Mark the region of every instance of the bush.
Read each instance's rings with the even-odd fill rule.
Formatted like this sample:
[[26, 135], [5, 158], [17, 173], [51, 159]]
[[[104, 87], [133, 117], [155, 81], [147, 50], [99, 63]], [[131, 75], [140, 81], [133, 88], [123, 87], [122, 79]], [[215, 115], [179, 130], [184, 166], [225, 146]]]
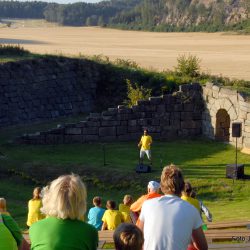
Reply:
[[124, 103], [130, 107], [134, 105], [136, 105], [138, 100], [147, 100], [151, 95], [151, 89], [144, 88], [143, 86], [139, 86], [138, 83], [136, 83], [132, 84], [130, 80], [126, 79], [127, 85], [127, 94], [128, 100], [124, 101], [126, 102]]
[[175, 67], [176, 72], [182, 76], [195, 77], [199, 76], [200, 74], [200, 64], [201, 60], [196, 56], [192, 55], [185, 56], [187, 55], [180, 55], [177, 59], [177, 67]]

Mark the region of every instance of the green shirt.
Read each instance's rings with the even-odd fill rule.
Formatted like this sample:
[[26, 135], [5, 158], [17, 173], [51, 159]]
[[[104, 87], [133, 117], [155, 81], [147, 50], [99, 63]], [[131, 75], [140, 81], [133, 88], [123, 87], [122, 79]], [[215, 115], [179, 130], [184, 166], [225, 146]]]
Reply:
[[33, 224], [30, 228], [29, 232], [31, 243], [31, 249], [34, 250], [96, 250], [98, 245], [98, 232], [93, 226], [86, 223], [82, 221], [76, 220], [65, 219], [65, 220], [53, 217], [49, 217]]
[[3, 222], [5, 225], [9, 230], [13, 236], [16, 242], [17, 246], [20, 246], [22, 242], [23, 238], [22, 233], [19, 227], [15, 221], [10, 215], [2, 214], [1, 214]]

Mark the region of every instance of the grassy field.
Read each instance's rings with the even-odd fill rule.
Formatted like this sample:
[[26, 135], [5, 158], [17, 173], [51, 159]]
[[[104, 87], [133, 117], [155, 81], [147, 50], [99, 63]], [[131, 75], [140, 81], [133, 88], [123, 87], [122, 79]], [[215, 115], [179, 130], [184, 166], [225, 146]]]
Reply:
[[177, 57], [182, 54], [190, 54], [195, 55], [202, 60], [202, 71], [217, 75], [221, 75], [241, 79], [250, 80], [250, 72], [248, 66], [250, 62], [250, 40], [248, 35], [238, 35], [226, 33], [165, 33], [126, 31], [93, 27], [63, 27], [51, 25], [47, 25], [43, 20], [38, 21], [26, 20], [15, 21], [14, 26], [10, 27], [0, 27], [1, 33], [0, 44], [19, 44], [25, 48], [35, 53], [49, 54], [80, 55], [97, 55], [101, 54], [107, 56], [111, 59], [121, 58], [134, 60], [144, 67], [160, 70], [172, 69], [177, 63]]
[[[250, 193], [250, 179], [232, 181], [225, 178], [225, 166], [229, 163], [234, 163], [235, 150], [232, 146], [201, 139], [189, 141], [172, 141], [167, 142], [155, 141], [153, 147], [153, 172], [148, 174], [136, 174], [134, 170], [138, 156], [137, 142], [115, 143], [105, 143], [106, 161], [104, 166], [103, 151], [103, 144], [96, 143], [88, 144], [38, 146], [26, 145], [14, 145], [7, 142], [13, 135], [54, 125], [57, 121], [50, 124], [0, 129], [0, 150], [4, 156], [0, 160], [1, 171], [8, 171], [8, 176], [0, 181], [1, 196], [7, 197], [9, 209], [20, 225], [24, 229], [27, 211], [27, 202], [31, 196], [33, 187], [38, 184], [43, 185], [60, 174], [73, 172], [81, 174], [88, 188], [88, 206], [91, 206], [91, 199], [96, 195], [102, 196], [104, 200], [113, 199], [120, 203], [125, 194], [130, 193], [136, 198], [146, 191], [146, 185], [149, 180], [159, 180], [162, 167], [167, 164], [173, 163], [179, 166], [184, 172], [185, 179], [190, 181], [196, 189], [198, 196], [209, 208], [213, 214], [214, 221], [236, 220], [249, 219]], [[245, 174], [250, 176], [250, 170], [249, 166], [250, 156], [239, 153], [239, 162], [245, 164]]]

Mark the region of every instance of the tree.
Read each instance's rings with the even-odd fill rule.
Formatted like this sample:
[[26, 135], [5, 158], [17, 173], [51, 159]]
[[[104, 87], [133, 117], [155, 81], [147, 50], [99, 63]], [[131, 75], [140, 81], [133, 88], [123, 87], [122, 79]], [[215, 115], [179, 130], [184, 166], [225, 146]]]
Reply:
[[183, 76], [195, 77], [199, 75], [200, 73], [200, 65], [201, 61], [197, 56], [193, 55], [187, 55], [189, 56], [184, 55], [180, 55], [177, 59], [177, 67], [175, 67], [176, 72]]

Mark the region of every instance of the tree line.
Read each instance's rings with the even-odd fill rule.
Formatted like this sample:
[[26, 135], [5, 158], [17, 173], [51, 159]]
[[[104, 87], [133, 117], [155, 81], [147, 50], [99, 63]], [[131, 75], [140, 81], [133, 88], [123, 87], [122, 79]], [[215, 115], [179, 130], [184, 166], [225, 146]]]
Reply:
[[215, 31], [248, 29], [250, 32], [250, 23], [249, 18], [239, 18], [234, 21], [229, 21], [232, 13], [240, 8], [245, 11], [241, 16], [249, 15], [250, 5], [249, 0], [217, 0], [214, 4], [206, 5], [204, 0], [196, 0], [196, 2], [189, 0], [113, 0], [109, 1], [104, 1], [97, 3], [88, 3], [80, 2], [72, 4], [63, 4], [39, 2], [0, 1], [0, 18], [43, 18], [50, 22], [55, 22], [61, 25], [76, 26], [106, 26], [124, 29], [142, 30], [170, 32], [173, 31]]

